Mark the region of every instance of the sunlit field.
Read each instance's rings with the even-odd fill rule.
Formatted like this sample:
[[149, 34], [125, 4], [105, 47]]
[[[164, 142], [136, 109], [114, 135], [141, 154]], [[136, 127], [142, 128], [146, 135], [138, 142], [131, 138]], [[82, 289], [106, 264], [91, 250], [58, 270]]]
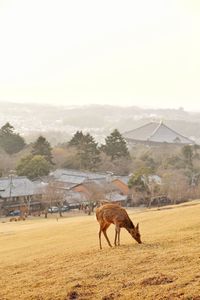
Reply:
[[[110, 248], [102, 235], [103, 249], [99, 251], [98, 236], [99, 227], [94, 215], [86, 216], [65, 217], [61, 219], [52, 218], [48, 219], [39, 218], [18, 222], [10, 222], [0, 223], [0, 300], [13, 299], [62, 300], [73, 299], [83, 299], [87, 300], [94, 299], [110, 300], [115, 299], [152, 299], [157, 300], [162, 299], [176, 299], [195, 300], [200, 299], [200, 201], [194, 201], [181, 205], [141, 211], [129, 210], [128, 212], [135, 225], [139, 221], [143, 244], [137, 244], [125, 230], [121, 230], [121, 246]], [[112, 243], [114, 239], [114, 228], [112, 224], [107, 232]]]

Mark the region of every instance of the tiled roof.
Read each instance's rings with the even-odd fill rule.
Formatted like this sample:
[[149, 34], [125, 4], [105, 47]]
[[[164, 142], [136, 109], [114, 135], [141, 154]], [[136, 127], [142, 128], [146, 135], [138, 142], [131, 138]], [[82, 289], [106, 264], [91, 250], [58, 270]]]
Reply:
[[125, 184], [127, 185], [129, 180], [129, 176], [114, 176], [116, 175], [111, 176], [110, 174], [104, 173], [100, 173], [84, 172], [76, 170], [66, 169], [58, 169], [50, 175], [54, 178], [54, 182], [62, 183], [62, 188], [69, 190], [74, 187], [80, 184], [83, 184], [89, 187], [91, 183], [98, 190], [113, 190], [111, 191], [117, 190], [117, 186], [112, 183], [115, 179], [119, 179], [120, 180]]
[[7, 198], [11, 196], [13, 197], [24, 196], [32, 195], [41, 193], [40, 191], [41, 185], [35, 184], [32, 182], [26, 177], [22, 177], [13, 177], [11, 181], [11, 178], [0, 178], [0, 197], [3, 198]]
[[120, 193], [114, 192], [110, 192], [112, 193], [107, 193], [105, 198], [107, 199], [105, 200], [116, 201], [125, 201], [127, 200], [127, 196], [119, 194]]
[[55, 180], [64, 182], [76, 184], [80, 184], [85, 182], [98, 181], [106, 180], [106, 179], [108, 175], [106, 174], [95, 173], [89, 172], [84, 172], [76, 170], [66, 169], [58, 169], [52, 173], [51, 174], [51, 175]]
[[123, 135], [125, 138], [137, 140], [148, 140], [151, 135], [155, 130], [158, 126], [158, 124], [154, 122], [153, 122], [146, 124], [140, 127], [130, 131], [124, 133]]
[[154, 122], [150, 122], [150, 123], [130, 131], [126, 132], [123, 134], [124, 138], [128, 141], [134, 140], [135, 141], [155, 142], [162, 143], [167, 142], [165, 143], [186, 144], [194, 144], [194, 141], [178, 133], [164, 124], [163, 122], [158, 123]]
[[116, 176], [114, 179], [114, 180], [117, 179], [121, 181], [125, 184], [128, 185], [129, 179], [130, 181], [130, 176]]

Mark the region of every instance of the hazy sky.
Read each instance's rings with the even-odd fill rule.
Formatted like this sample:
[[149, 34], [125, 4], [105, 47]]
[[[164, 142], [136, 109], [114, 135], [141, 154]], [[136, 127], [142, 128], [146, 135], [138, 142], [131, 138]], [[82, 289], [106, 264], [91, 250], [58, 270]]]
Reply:
[[153, 107], [183, 107], [188, 110], [200, 110], [200, 47], [200, 0], [120, 0], [23, 0], [0, 0], [0, 101], [29, 102], [72, 105], [95, 103], [119, 105], [135, 105]]

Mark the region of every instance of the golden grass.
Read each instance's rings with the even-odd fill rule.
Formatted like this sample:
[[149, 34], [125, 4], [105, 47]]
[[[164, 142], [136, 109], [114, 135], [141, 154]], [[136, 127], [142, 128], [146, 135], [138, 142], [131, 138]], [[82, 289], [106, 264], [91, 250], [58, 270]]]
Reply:
[[[18, 222], [12, 222], [0, 223], [0, 300], [21, 299], [52, 300], [83, 299], [87, 300], [138, 299], [172, 299], [196, 300], [200, 298], [200, 201], [194, 201], [184, 205], [174, 206], [159, 210], [155, 209], [140, 211], [129, 210], [129, 214], [134, 222], [140, 222], [140, 228], [143, 244], [138, 245], [124, 229], [121, 233], [121, 246], [116, 248], [109, 248], [103, 237], [103, 250], [99, 250], [98, 239], [99, 226], [94, 216], [80, 216], [71, 218], [55, 219], [37, 219]], [[114, 240], [114, 227], [112, 224], [108, 231], [109, 240]]]

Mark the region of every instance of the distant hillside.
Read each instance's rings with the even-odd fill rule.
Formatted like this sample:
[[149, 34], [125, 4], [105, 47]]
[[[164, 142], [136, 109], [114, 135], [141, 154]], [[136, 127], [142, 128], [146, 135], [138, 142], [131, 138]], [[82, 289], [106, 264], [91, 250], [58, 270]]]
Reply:
[[171, 127], [180, 133], [189, 137], [195, 137], [196, 141], [200, 140], [200, 113], [193, 113], [184, 111], [182, 108], [178, 109], [143, 109], [135, 106], [129, 107], [124, 107], [103, 105], [75, 106], [74, 107], [70, 106], [66, 107], [45, 105], [6, 103], [0, 103], [0, 127], [8, 121], [14, 126], [19, 133], [23, 135], [28, 142], [34, 140], [39, 134], [43, 134], [48, 138], [50, 142], [54, 144], [68, 141], [73, 134], [78, 130], [89, 131], [98, 141], [102, 142], [106, 136], [115, 128], [117, 128], [122, 132], [136, 128], [152, 120], [164, 120], [166, 125]]

